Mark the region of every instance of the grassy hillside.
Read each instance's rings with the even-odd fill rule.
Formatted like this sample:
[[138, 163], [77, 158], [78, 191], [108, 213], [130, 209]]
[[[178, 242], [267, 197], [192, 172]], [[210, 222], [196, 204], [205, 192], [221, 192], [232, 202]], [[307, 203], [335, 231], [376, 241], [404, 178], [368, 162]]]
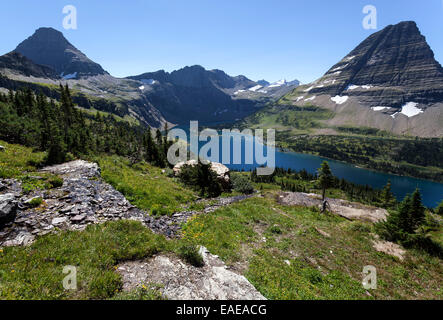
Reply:
[[[394, 257], [376, 251], [372, 246], [372, 225], [368, 223], [353, 222], [334, 216], [320, 214], [317, 210], [307, 208], [282, 206], [277, 204], [273, 195], [269, 194], [264, 198], [256, 198], [218, 210], [212, 214], [199, 216], [186, 226], [184, 232], [185, 237], [203, 245], [229, 263], [234, 269], [244, 273], [260, 292], [270, 299], [424, 299], [443, 298], [443, 292], [441, 288], [443, 270], [441, 260], [421, 252], [409, 251], [403, 262]], [[378, 269], [378, 289], [367, 293], [361, 285], [363, 266], [372, 265]]]
[[[244, 275], [268, 299], [442, 299], [443, 267], [441, 260], [422, 251], [407, 250], [403, 262], [397, 258], [377, 251], [373, 248], [374, 228], [370, 223], [350, 221], [330, 214], [320, 214], [317, 209], [302, 207], [281, 205], [277, 202], [279, 191], [278, 180], [275, 184], [264, 183], [254, 184], [261, 193], [253, 198], [221, 208], [211, 213], [196, 216], [183, 226], [182, 238], [173, 241], [155, 234], [137, 222], [120, 221], [88, 226], [86, 230], [65, 232], [39, 237], [35, 243], [28, 247], [0, 248], [0, 299], [162, 299], [155, 284], [147, 284], [139, 289], [128, 293], [122, 292], [122, 280], [115, 270], [119, 263], [132, 260], [147, 259], [159, 253], [179, 254], [184, 244], [204, 245], [214, 254], [218, 255], [237, 272]], [[143, 163], [131, 166], [125, 158], [104, 156], [99, 160], [104, 178], [125, 193], [132, 202], [143, 209], [162, 208], [173, 210], [184, 205], [192, 205], [194, 198], [193, 192], [185, 188], [177, 181], [168, 177], [159, 168]], [[0, 160], [3, 176], [20, 178], [38, 170], [36, 164], [44, 157], [44, 153], [33, 153], [31, 149], [1, 142], [6, 148], [6, 152], [0, 152]], [[67, 265], [78, 265], [79, 291], [65, 291], [62, 286], [63, 268]], [[378, 289], [368, 291], [362, 288], [362, 270], [367, 264], [377, 267]], [[442, 244], [442, 225], [431, 234], [434, 240]], [[319, 191], [306, 181], [299, 181], [311, 192]], [[331, 190], [329, 196], [345, 196], [338, 190]]]

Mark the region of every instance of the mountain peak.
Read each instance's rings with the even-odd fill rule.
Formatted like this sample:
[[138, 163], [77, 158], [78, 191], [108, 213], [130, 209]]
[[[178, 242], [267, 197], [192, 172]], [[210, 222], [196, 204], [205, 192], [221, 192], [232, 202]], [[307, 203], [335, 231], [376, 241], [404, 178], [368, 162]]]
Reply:
[[316, 84], [310, 93], [336, 95], [355, 95], [362, 101], [372, 106], [382, 106], [393, 107], [400, 106], [409, 101], [416, 101], [422, 103], [429, 103], [443, 101], [443, 70], [440, 64], [434, 59], [434, 54], [414, 21], [406, 21], [391, 25], [371, 35], [361, 43], [344, 58], [330, 69]]
[[63, 33], [55, 29], [48, 27], [43, 27], [36, 30], [34, 34], [19, 44], [15, 50], [35, 63], [53, 68], [57, 74], [71, 78], [75, 75], [77, 77], [83, 77], [107, 74], [100, 65], [92, 61], [84, 54], [76, 48], [64, 37]]

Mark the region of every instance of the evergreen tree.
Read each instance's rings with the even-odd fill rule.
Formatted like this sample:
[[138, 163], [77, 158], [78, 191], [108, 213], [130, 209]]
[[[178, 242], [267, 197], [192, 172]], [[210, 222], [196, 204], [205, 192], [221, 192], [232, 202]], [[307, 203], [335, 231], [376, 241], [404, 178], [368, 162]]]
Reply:
[[412, 195], [411, 200], [411, 212], [410, 210], [411, 219], [410, 217], [411, 223], [411, 228], [414, 232], [416, 230], [424, 223], [425, 219], [425, 208], [422, 203], [421, 193], [420, 192], [418, 187]]
[[391, 208], [395, 206], [396, 202], [396, 200], [391, 188], [391, 181], [389, 180], [386, 185], [381, 192], [380, 196], [382, 207], [387, 208]]
[[398, 241], [402, 242], [410, 240], [411, 236], [416, 234], [420, 226], [422, 226], [425, 220], [425, 209], [421, 201], [421, 196], [418, 189], [411, 195], [407, 195], [401, 203], [400, 203], [398, 211], [393, 212], [388, 216], [386, 221], [378, 224], [377, 228], [380, 234], [386, 239], [390, 241]]
[[435, 212], [437, 214], [443, 216], [443, 200], [436, 209]]
[[334, 181], [334, 177], [327, 161], [324, 161], [321, 166], [321, 167], [318, 171], [318, 183], [320, 187], [322, 190], [322, 200], [325, 201], [326, 194], [326, 190], [331, 187], [332, 187]]

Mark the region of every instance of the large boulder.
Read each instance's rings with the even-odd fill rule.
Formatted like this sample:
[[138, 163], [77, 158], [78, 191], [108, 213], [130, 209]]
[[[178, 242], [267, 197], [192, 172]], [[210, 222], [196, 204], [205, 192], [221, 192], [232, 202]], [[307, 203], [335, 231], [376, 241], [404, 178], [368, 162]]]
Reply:
[[[211, 168], [217, 175], [220, 182], [224, 188], [228, 188], [230, 185], [230, 170], [224, 165], [220, 163], [214, 162], [211, 163]], [[195, 166], [198, 164], [198, 160], [190, 160], [186, 162], [181, 162], [175, 165], [173, 169], [174, 175], [177, 176], [180, 174], [181, 170], [182, 167], [186, 165]]]
[[0, 227], [5, 224], [9, 222], [14, 221], [15, 217], [16, 217], [18, 204], [15, 198], [15, 194], [9, 193], [7, 194], [0, 195]]
[[130, 291], [142, 286], [154, 283], [161, 285], [160, 291], [165, 298], [172, 300], [266, 300], [264, 296], [243, 276], [236, 273], [229, 269], [223, 261], [217, 256], [213, 255], [205, 248], [201, 246], [200, 253], [204, 261], [204, 266], [200, 267], [196, 267], [186, 263], [176, 257], [169, 255], [158, 255], [151, 259], [146, 261], [131, 261], [118, 265], [117, 272], [122, 276], [123, 288], [124, 291]]

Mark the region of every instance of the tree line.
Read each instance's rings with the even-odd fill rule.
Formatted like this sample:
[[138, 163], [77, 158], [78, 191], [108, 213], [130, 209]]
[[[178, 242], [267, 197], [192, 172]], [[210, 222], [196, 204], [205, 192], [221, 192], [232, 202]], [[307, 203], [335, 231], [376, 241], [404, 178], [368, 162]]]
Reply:
[[56, 164], [81, 156], [104, 153], [130, 157], [135, 161], [145, 160], [158, 166], [163, 167], [167, 166], [167, 151], [171, 143], [164, 137], [159, 129], [154, 130], [116, 119], [112, 114], [104, 115], [99, 112], [92, 116], [75, 107], [69, 87], [60, 85], [60, 99], [56, 100], [46, 96], [40, 91], [36, 92], [29, 88], [23, 88], [14, 92], [10, 90], [7, 94], [0, 93], [0, 139], [12, 143], [20, 144], [31, 147], [39, 151], [47, 151], [46, 164]]

